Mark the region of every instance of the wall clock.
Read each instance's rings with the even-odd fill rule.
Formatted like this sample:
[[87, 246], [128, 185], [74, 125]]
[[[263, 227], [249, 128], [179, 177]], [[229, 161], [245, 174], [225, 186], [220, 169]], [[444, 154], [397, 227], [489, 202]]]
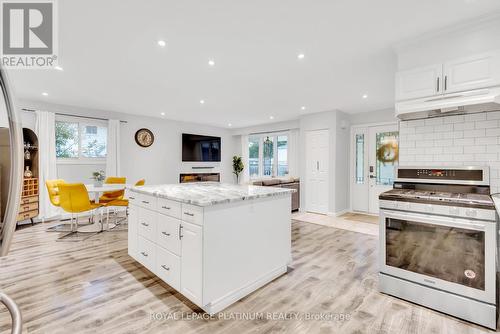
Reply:
[[135, 134], [135, 140], [138, 145], [142, 147], [148, 147], [152, 145], [154, 141], [154, 136], [152, 132], [148, 129], [143, 128], [138, 130]]

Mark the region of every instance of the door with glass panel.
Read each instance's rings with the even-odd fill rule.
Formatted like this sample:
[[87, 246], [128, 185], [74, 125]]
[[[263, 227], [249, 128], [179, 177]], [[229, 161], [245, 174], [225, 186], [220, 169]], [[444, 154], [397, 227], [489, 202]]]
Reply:
[[379, 210], [379, 205], [378, 198], [381, 193], [392, 188], [394, 180], [395, 166], [397, 166], [399, 159], [399, 153], [398, 140], [399, 136], [397, 124], [389, 124], [380, 126], [352, 127], [351, 152], [352, 161], [351, 166], [351, 206], [354, 211], [359, 211], [377, 214]]

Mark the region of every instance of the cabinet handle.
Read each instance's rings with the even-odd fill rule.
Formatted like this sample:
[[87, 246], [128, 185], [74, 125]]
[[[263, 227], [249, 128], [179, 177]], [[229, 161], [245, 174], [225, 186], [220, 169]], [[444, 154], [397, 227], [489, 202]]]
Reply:
[[141, 252], [141, 253], [144, 257], [148, 257], [148, 254], [145, 252]]
[[185, 212], [184, 213], [184, 214], [192, 217], [193, 216], [195, 215], [193, 213]]
[[150, 224], [147, 224], [143, 222], [143, 223], [140, 224], [146, 227], [150, 226], [148, 225]]
[[170, 210], [171, 208], [170, 207], [162, 206], [163, 209]]
[[447, 91], [447, 76], [445, 76], [444, 85], [444, 91]]
[[142, 201], [142, 203], [147, 204], [149, 204], [149, 201]]
[[164, 270], [168, 271], [171, 269], [165, 265], [161, 265], [161, 266]]
[[162, 233], [161, 231], [162, 234], [166, 236], [170, 236], [170, 233], [167, 233], [163, 231]]
[[182, 233], [183, 226], [180, 224], [179, 225], [179, 239], [182, 239], [183, 236]]
[[441, 91], [440, 90], [440, 79], [438, 76], [437, 81], [437, 92]]
[[129, 199], [134, 200], [135, 200], [135, 197], [129, 196]]

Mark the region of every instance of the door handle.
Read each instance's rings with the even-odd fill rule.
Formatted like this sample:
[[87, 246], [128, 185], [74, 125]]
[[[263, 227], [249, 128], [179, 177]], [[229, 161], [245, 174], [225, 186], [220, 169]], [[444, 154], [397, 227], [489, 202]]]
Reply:
[[445, 76], [444, 85], [444, 91], [448, 90], [447, 89], [447, 75]]
[[437, 80], [437, 92], [441, 91], [440, 90], [440, 77], [438, 77]]
[[318, 160], [316, 166], [317, 164], [317, 170], [319, 170], [319, 162]]
[[170, 233], [167, 233], [163, 231], [162, 233], [161, 231], [162, 234], [166, 236], [170, 236]]
[[369, 175], [370, 179], [375, 179], [376, 177], [376, 175], [370, 175], [370, 177]]
[[182, 233], [183, 226], [180, 224], [179, 225], [179, 239], [182, 239], [183, 236]]

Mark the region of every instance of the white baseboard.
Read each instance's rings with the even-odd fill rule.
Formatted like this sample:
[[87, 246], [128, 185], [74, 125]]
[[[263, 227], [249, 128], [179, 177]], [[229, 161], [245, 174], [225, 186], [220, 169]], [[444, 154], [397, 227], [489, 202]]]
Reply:
[[280, 276], [287, 272], [287, 265], [281, 266], [253, 282], [218, 299], [202, 307], [207, 313], [212, 315], [221, 311], [230, 305], [242, 298], [246, 296]]

